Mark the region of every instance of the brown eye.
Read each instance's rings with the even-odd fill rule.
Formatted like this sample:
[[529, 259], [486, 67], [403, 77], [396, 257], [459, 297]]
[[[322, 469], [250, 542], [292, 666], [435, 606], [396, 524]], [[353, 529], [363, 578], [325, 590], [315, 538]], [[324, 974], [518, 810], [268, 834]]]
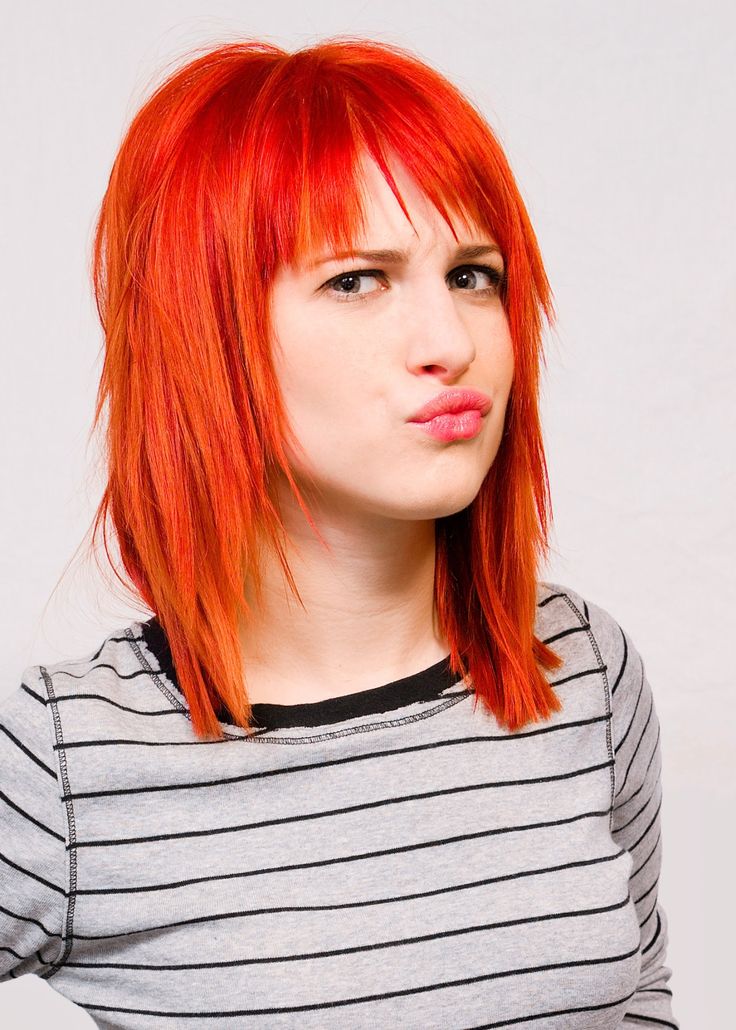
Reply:
[[[357, 300], [367, 300], [370, 295], [379, 291], [378, 289], [358, 292], [352, 287], [363, 278], [376, 280], [384, 274], [378, 270], [354, 270], [349, 272], [342, 273], [325, 282], [323, 289], [327, 290], [332, 293], [337, 301], [342, 303]], [[331, 287], [343, 287], [347, 289], [335, 289], [334, 294]]]
[[455, 270], [451, 273], [451, 277], [456, 277], [467, 280], [469, 279], [473, 285], [477, 282], [477, 274], [480, 273], [490, 279], [492, 285], [481, 289], [463, 289], [463, 292], [470, 292], [485, 295], [498, 292], [500, 288], [504, 283], [505, 277], [505, 273], [491, 266], [477, 265], [472, 266], [463, 266]]

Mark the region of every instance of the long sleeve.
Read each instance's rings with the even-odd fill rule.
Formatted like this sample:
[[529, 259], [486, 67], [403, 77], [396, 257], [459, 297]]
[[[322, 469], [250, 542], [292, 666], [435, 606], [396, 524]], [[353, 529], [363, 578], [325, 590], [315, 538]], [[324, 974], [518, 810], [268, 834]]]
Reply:
[[628, 1002], [621, 1028], [641, 1030], [646, 1026], [680, 1028], [672, 1013], [672, 989], [667, 985], [673, 971], [665, 964], [668, 941], [667, 915], [657, 900], [663, 849], [661, 826], [662, 793], [660, 728], [652, 692], [642, 659], [629, 636], [607, 612], [589, 603], [588, 617], [606, 663], [611, 696], [612, 717], [611, 721], [615, 779], [611, 832], [616, 843], [631, 854], [630, 893], [634, 902], [641, 933], [641, 968], [637, 990]]
[[66, 894], [64, 883], [66, 866], [64, 811], [60, 796], [45, 687], [37, 665], [23, 671], [21, 687], [0, 701], [0, 982], [29, 973], [42, 975], [51, 971], [51, 963], [59, 956]]

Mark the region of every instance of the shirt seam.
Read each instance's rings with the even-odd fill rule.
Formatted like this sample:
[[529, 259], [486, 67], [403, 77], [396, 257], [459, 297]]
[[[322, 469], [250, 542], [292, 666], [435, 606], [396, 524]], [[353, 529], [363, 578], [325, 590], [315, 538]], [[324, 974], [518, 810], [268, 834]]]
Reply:
[[597, 659], [604, 689], [604, 698], [606, 706], [606, 743], [609, 760], [610, 789], [609, 820], [609, 831], [612, 831], [616, 784], [616, 778], [615, 759], [612, 741], [612, 707], [610, 687], [607, 675], [607, 666], [603, 660], [599, 646], [590, 624], [590, 619], [586, 619], [568, 593], [563, 592], [561, 596], [578, 617], [581, 625], [585, 630]]
[[68, 959], [74, 943], [73, 931], [77, 884], [77, 872], [76, 823], [69, 781], [66, 751], [64, 745], [62, 726], [56, 697], [53, 686], [53, 680], [46, 667], [39, 665], [38, 669], [43, 681], [47, 698], [45, 702], [51, 723], [52, 737], [56, 744], [51, 748], [55, 752], [62, 790], [62, 795], [58, 797], [59, 802], [63, 803], [68, 831], [68, 851], [69, 855], [68, 878], [65, 888], [66, 903], [61, 926], [62, 931], [58, 957], [50, 963], [50, 969], [39, 974], [40, 978], [48, 980], [57, 974]]

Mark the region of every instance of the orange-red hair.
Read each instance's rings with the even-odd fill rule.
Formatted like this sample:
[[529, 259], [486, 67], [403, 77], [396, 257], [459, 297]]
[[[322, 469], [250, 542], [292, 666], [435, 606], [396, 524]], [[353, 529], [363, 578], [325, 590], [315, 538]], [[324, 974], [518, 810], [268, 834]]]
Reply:
[[387, 164], [394, 153], [455, 233], [447, 210], [458, 211], [492, 233], [504, 256], [507, 277], [503, 297], [514, 350], [514, 377], [499, 451], [473, 503], [458, 513], [436, 520], [435, 604], [438, 625], [450, 646], [453, 671], [470, 676], [476, 697], [511, 731], [562, 708], [542, 669], [558, 669], [562, 659], [534, 635], [538, 560], [547, 555], [551, 506], [538, 407], [542, 320], [554, 321], [551, 293], [532, 226], [501, 145], [480, 113], [455, 86], [404, 48], [361, 38], [335, 37], [291, 53], [269, 43], [244, 39], [203, 50], [169, 75], [133, 117], [114, 162], [95, 231], [92, 267], [94, 291], [106, 344], [92, 431], [108, 403], [105, 450], [108, 480], [93, 522], [93, 543], [101, 526], [106, 558], [127, 590], [109, 552], [106, 522], [111, 519], [124, 568], [137, 596], [156, 614], [166, 634], [196, 735], [219, 738], [223, 704], [240, 727], [253, 730], [237, 624], [247, 613], [243, 583], [250, 577], [260, 597], [257, 557], [266, 540], [274, 547], [291, 588], [301, 603], [283, 548], [285, 531], [270, 488], [276, 470], [285, 475], [309, 523], [324, 543], [289, 470], [284, 441], [300, 451], [287, 423], [270, 355], [269, 285], [280, 263], [292, 263], [323, 246], [348, 249], [364, 227], [358, 161], [365, 151], [377, 162], [408, 219], [409, 215]]

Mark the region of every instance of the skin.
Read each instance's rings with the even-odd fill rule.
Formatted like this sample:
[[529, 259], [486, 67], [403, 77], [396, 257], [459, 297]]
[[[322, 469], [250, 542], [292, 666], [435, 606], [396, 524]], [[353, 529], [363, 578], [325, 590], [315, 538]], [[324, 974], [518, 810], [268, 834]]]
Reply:
[[[287, 485], [277, 489], [288, 540], [287, 557], [306, 609], [288, 591], [277, 559], [263, 553], [264, 604], [258, 608], [247, 582], [244, 591], [253, 606], [247, 629], [239, 631], [249, 701], [288, 704], [312, 702], [381, 685], [428, 668], [449, 653], [449, 646], [436, 631], [433, 598], [435, 519], [457, 512], [472, 503], [498, 451], [513, 374], [512, 340], [500, 295], [487, 273], [468, 270], [468, 264], [504, 268], [500, 252], [465, 261], [455, 259], [458, 245], [495, 242], [487, 232], [456, 219], [457, 245], [444, 221], [396, 161], [390, 166], [418, 232], [416, 236], [378, 167], [367, 157], [362, 167], [368, 219], [364, 238], [355, 241], [355, 249], [405, 248], [411, 256], [403, 267], [348, 258], [326, 264], [282, 267], [272, 284], [274, 361], [288, 416], [306, 456], [290, 454], [291, 468], [332, 554], [320, 547]], [[494, 402], [476, 438], [442, 443], [406, 420], [424, 403], [448, 387], [469, 386], [487, 393]], [[325, 283], [356, 269], [380, 269], [383, 275]]]

